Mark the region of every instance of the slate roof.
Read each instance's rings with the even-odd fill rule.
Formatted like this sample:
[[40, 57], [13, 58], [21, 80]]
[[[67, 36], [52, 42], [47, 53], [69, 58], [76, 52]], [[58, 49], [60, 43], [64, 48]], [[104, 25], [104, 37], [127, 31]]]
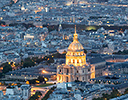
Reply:
[[9, 72], [5, 75], [9, 75], [13, 74], [11, 75], [21, 76], [21, 75], [34, 77], [37, 76], [35, 77], [42, 76], [49, 78], [53, 75], [56, 75], [54, 74], [42, 74], [30, 73], [26, 73], [14, 72]]
[[93, 58], [89, 60], [90, 64], [97, 64], [95, 63], [106, 62], [104, 61], [106, 60], [101, 57], [95, 57], [97, 58]]

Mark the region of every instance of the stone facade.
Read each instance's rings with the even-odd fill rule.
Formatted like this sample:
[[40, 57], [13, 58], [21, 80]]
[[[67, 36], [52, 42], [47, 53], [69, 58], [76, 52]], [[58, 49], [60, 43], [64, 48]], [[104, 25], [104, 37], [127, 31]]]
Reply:
[[84, 49], [80, 42], [78, 40], [78, 34], [76, 32], [76, 28], [75, 30], [73, 42], [69, 45], [68, 50], [66, 56], [66, 64], [59, 65], [57, 68], [57, 82], [72, 82], [76, 80], [84, 82], [85, 81], [89, 81], [89, 79], [94, 78], [95, 78], [95, 66], [87, 64], [86, 59], [86, 54], [85, 54], [83, 49]]

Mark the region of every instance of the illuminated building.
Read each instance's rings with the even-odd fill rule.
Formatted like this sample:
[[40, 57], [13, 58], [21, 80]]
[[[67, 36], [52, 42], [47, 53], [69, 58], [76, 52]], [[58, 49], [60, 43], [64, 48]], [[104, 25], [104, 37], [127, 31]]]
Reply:
[[21, 10], [25, 10], [25, 8], [23, 3], [22, 1], [22, 5]]
[[66, 56], [66, 64], [59, 65], [57, 68], [57, 82], [72, 82], [76, 80], [84, 82], [85, 81], [87, 81], [92, 78], [95, 78], [95, 66], [91, 65], [86, 62], [86, 54], [85, 54], [83, 49], [84, 49], [80, 42], [78, 40], [78, 34], [76, 32], [76, 27], [75, 30], [73, 41], [69, 46], [68, 49]]
[[59, 25], [58, 31], [60, 32], [62, 29], [61, 22]]

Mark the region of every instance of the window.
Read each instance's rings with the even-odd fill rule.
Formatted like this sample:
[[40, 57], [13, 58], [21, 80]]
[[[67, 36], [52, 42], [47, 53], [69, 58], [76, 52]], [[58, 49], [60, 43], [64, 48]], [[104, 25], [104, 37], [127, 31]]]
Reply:
[[84, 78], [83, 76], [83, 80], [84, 82]]
[[84, 74], [84, 69], [83, 72]]
[[88, 73], [90, 70], [91, 69], [88, 69]]
[[77, 72], [78, 74], [78, 69]]
[[79, 63], [79, 60], [77, 58], [77, 63]]
[[68, 76], [66, 81], [68, 82]]
[[90, 75], [88, 75], [88, 79], [90, 79]]
[[67, 69], [67, 75], [69, 73], [69, 69]]
[[59, 76], [59, 82], [61, 80], [61, 76]]
[[25, 91], [25, 96], [27, 96], [27, 91]]
[[61, 68], [60, 71], [61, 73]]
[[75, 63], [75, 60], [73, 58], [73, 63]]
[[71, 59], [69, 59], [69, 63], [71, 63]]
[[83, 63], [83, 59], [82, 58], [81, 63]]

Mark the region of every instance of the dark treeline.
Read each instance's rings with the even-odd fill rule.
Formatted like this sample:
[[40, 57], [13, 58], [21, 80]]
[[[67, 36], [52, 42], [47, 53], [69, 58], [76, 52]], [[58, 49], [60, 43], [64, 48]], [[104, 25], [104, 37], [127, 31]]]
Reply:
[[[91, 25], [93, 26], [86, 25], [76, 24], [77, 30], [83, 30], [90, 31], [92, 30], [87, 30], [89, 26], [90, 27], [94, 27], [95, 29], [96, 30], [92, 29], [94, 31], [95, 31], [100, 28], [102, 27], [107, 30], [120, 30], [125, 31], [123, 30], [128, 29], [128, 26], [112, 26], [100, 25], [102, 26], [95, 25]], [[48, 28], [50, 32], [51, 31], [56, 29], [57, 30], [58, 30], [58, 26], [60, 25], [43, 25], [43, 26]], [[74, 28], [75, 24], [74, 25], [72, 24], [62, 24], [62, 27], [63, 29], [68, 28]]]
[[[100, 28], [102, 27], [107, 30], [120, 30], [125, 31], [123, 30], [128, 29], [128, 26], [114, 26], [100, 25], [102, 26], [96, 25], [86, 25], [78, 24], [62, 24], [62, 27], [63, 29], [68, 28], [74, 28], [75, 25], [76, 25], [78, 31], [79, 30], [94, 31], [95, 31]], [[27, 28], [32, 27], [36, 27], [32, 24], [34, 23], [27, 23], [29, 24], [23, 23], [13, 23], [9, 24], [9, 26], [13, 26], [22, 25], [26, 27]], [[43, 25], [43, 27], [47, 27], [49, 31], [58, 30], [59, 25]], [[5, 25], [7, 24], [3, 21], [0, 21], [0, 23]], [[92, 29], [90, 28], [89, 27], [94, 27]], [[90, 30], [87, 29], [89, 28]]]

